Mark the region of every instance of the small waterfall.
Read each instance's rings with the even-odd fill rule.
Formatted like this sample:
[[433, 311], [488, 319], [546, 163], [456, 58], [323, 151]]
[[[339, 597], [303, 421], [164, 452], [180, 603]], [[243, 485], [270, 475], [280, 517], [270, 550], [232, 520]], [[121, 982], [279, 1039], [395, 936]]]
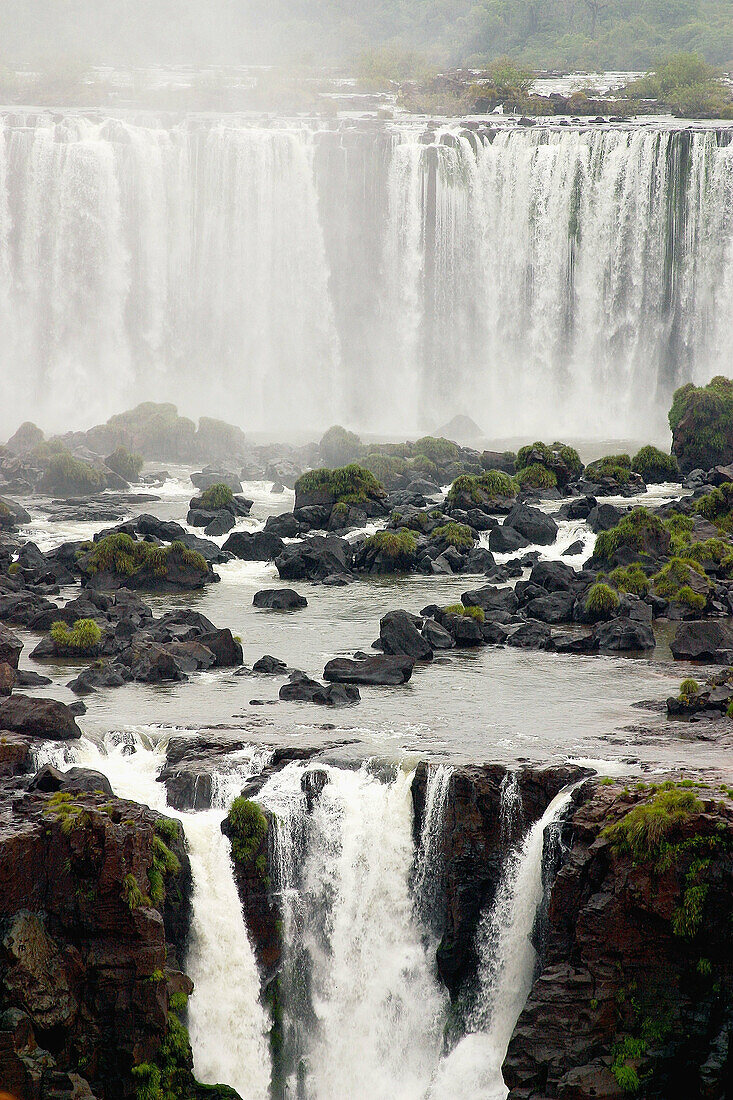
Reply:
[[415, 855], [412, 888], [415, 906], [420, 918], [425, 925], [440, 930], [442, 923], [443, 899], [442, 895], [444, 862], [442, 849], [443, 829], [450, 780], [453, 769], [450, 765], [428, 765], [423, 816], [420, 839]]
[[531, 826], [520, 846], [508, 854], [493, 907], [482, 917], [477, 934], [479, 957], [478, 992], [468, 1019], [469, 1031], [439, 1067], [430, 1095], [431, 1100], [451, 1100], [458, 1095], [464, 1100], [504, 1100], [507, 1093], [501, 1073], [501, 1067], [515, 1024], [530, 991], [536, 957], [530, 938], [543, 895], [543, 858], [545, 829], [558, 819], [568, 805], [574, 788], [570, 787], [561, 792], [549, 805], [542, 817]]
[[[310, 1100], [368, 1100], [423, 1100], [440, 1049], [446, 999], [436, 980], [422, 930], [414, 914], [409, 882], [413, 862], [411, 776], [400, 770], [383, 782], [366, 767], [356, 771], [327, 767], [327, 783], [316, 800], [305, 824], [299, 821], [306, 808], [299, 784], [305, 769], [295, 764], [270, 781], [258, 798], [276, 814], [286, 801], [295, 805], [276, 841], [291, 851], [303, 844], [303, 858], [296, 867], [286, 855], [278, 861], [286, 947], [284, 995], [291, 1095]], [[300, 991], [300, 1001], [287, 1003], [295, 988]]]
[[500, 825], [500, 832], [503, 843], [510, 844], [523, 824], [523, 807], [517, 773], [513, 771], [506, 771], [500, 786], [500, 803], [499, 807]]

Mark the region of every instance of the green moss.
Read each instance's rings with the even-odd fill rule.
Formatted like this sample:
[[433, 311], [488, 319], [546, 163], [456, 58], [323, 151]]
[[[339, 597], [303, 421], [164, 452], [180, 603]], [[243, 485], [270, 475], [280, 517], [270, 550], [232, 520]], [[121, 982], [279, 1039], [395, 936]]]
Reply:
[[455, 443], [442, 437], [435, 437], [428, 436], [418, 439], [413, 446], [413, 455], [423, 455], [438, 465], [444, 465], [458, 460], [460, 456], [460, 450]]
[[539, 463], [535, 463], [519, 470], [516, 479], [520, 487], [524, 489], [531, 488], [549, 489], [557, 486], [557, 477], [555, 473]]
[[342, 502], [348, 504], [363, 504], [375, 499], [381, 499], [385, 494], [384, 488], [371, 471], [358, 464], [352, 464], [344, 467], [332, 469], [319, 469], [307, 472], [298, 479], [295, 486], [296, 497], [299, 493], [312, 493], [321, 490], [331, 495], [336, 503]]
[[90, 655], [97, 649], [102, 640], [102, 631], [93, 619], [78, 619], [70, 631], [64, 621], [57, 621], [52, 624], [50, 634], [55, 644], [61, 648], [68, 648], [78, 651], [80, 655]]
[[106, 536], [93, 544], [85, 563], [85, 568], [89, 573], [110, 572], [124, 576], [133, 576], [145, 570], [153, 572], [156, 576], [165, 577], [169, 567], [179, 561], [204, 574], [208, 573], [208, 564], [200, 553], [189, 549], [181, 541], [176, 541], [166, 548], [149, 542], [135, 540], [122, 532]]
[[674, 598], [675, 601], [683, 604], [694, 610], [702, 611], [708, 602], [704, 595], [694, 592], [688, 584], [680, 588]]
[[698, 562], [690, 558], [673, 557], [653, 578], [655, 593], [660, 597], [686, 603], [691, 607], [701, 609], [706, 605], [707, 600], [705, 596], [694, 591], [689, 583], [693, 574], [703, 578], [707, 589], [712, 587], [707, 579], [704, 569]]
[[517, 482], [503, 471], [491, 470], [479, 475], [460, 475], [453, 483], [446, 496], [446, 502], [452, 505], [467, 495], [475, 504], [485, 504], [492, 500], [511, 499], [517, 495]]
[[129, 482], [136, 482], [145, 463], [141, 455], [129, 452], [126, 448], [121, 446], [105, 459], [105, 463], [110, 469]]
[[18, 574], [20, 569], [20, 565], [18, 562], [14, 562], [9, 565], [8, 570], [8, 574], [12, 576]]
[[670, 454], [666, 454], [652, 445], [648, 445], [641, 448], [632, 459], [631, 464], [632, 470], [637, 473], [648, 483], [659, 483], [667, 481], [675, 481], [679, 479], [679, 467], [676, 457]]
[[597, 582], [590, 589], [585, 601], [585, 609], [589, 614], [600, 615], [610, 614], [617, 610], [620, 604], [618, 595], [610, 586], [602, 582]]
[[669, 534], [660, 518], [642, 507], [638, 507], [623, 516], [616, 526], [598, 534], [594, 549], [594, 556], [607, 560], [611, 559], [615, 552], [623, 546], [640, 552], [644, 550], [646, 539], [651, 537], [659, 541], [662, 546], [669, 542]]
[[630, 1093], [638, 1092], [641, 1086], [641, 1082], [637, 1070], [629, 1062], [633, 1060], [637, 1060], [645, 1055], [647, 1048], [647, 1044], [643, 1039], [627, 1036], [613, 1048], [612, 1054], [613, 1058], [611, 1070], [617, 1082], [623, 1091]]
[[727, 463], [730, 457], [728, 441], [733, 420], [733, 381], [717, 375], [706, 387], [697, 387], [689, 383], [677, 390], [674, 394], [669, 419], [674, 441], [674, 449], [683, 470], [690, 470], [696, 467], [708, 469], [715, 465]]
[[485, 619], [485, 614], [483, 609], [477, 606], [465, 606], [462, 604], [453, 604], [445, 607], [443, 610], [445, 614], [454, 614], [469, 617], [482, 624]]
[[414, 564], [417, 547], [417, 538], [414, 532], [406, 529], [400, 529], [399, 531], [381, 530], [366, 539], [364, 545], [364, 550], [372, 554], [381, 554], [393, 560], [395, 569], [410, 569]]
[[231, 831], [232, 849], [235, 860], [239, 862], [251, 862], [267, 835], [268, 829], [267, 819], [259, 805], [253, 801], [240, 796], [234, 800], [229, 810], [228, 819]]
[[203, 491], [200, 495], [200, 507], [205, 511], [214, 511], [225, 509], [233, 503], [234, 495], [231, 489], [225, 483], [216, 483]]
[[433, 540], [440, 540], [445, 542], [449, 545], [461, 549], [471, 549], [474, 544], [474, 538], [470, 527], [465, 525], [453, 522], [435, 528], [429, 537]]
[[130, 872], [123, 877], [122, 886], [122, 897], [130, 910], [133, 911], [144, 906], [149, 900], [143, 894], [134, 876]]
[[651, 799], [635, 806], [619, 821], [605, 828], [603, 834], [618, 852], [632, 855], [635, 860], [658, 862], [664, 853], [664, 845], [667, 838], [694, 814], [702, 811], [703, 804], [690, 789], [680, 790], [673, 787], [659, 789]]
[[585, 469], [584, 477], [591, 482], [599, 482], [604, 479], [612, 479], [620, 485], [626, 485], [631, 479], [631, 457], [627, 454], [605, 456], [589, 464]]
[[177, 821], [169, 818], [158, 818], [155, 823], [154, 828], [155, 833], [162, 837], [169, 843], [181, 838], [181, 827]]
[[609, 580], [618, 591], [636, 595], [642, 598], [647, 595], [649, 588], [649, 581], [644, 573], [640, 563], [633, 563], [626, 567], [617, 567], [609, 574]]

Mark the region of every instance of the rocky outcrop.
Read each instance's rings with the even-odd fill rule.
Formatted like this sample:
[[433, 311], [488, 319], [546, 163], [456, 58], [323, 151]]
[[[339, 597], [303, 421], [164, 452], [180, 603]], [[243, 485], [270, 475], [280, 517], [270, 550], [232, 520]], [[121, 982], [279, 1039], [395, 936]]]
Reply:
[[[511, 1100], [558, 1098], [565, 1100], [607, 1100], [629, 1094], [655, 1100], [683, 1097], [693, 1100], [721, 1100], [729, 1094], [733, 1070], [731, 1058], [733, 971], [731, 964], [729, 916], [733, 884], [733, 805], [728, 797], [721, 803], [719, 787], [689, 781], [690, 786], [625, 789], [619, 784], [595, 785], [591, 797], [578, 800], [564, 830], [569, 852], [551, 890], [539, 973], [513, 1034], [503, 1069]], [[624, 831], [605, 832], [632, 812], [637, 830], [630, 849], [623, 841]], [[640, 823], [645, 819], [653, 826], [647, 832]]]
[[29, 738], [62, 741], [81, 738], [81, 731], [75, 720], [73, 713], [67, 705], [52, 699], [14, 695], [0, 703], [0, 729], [22, 735]]

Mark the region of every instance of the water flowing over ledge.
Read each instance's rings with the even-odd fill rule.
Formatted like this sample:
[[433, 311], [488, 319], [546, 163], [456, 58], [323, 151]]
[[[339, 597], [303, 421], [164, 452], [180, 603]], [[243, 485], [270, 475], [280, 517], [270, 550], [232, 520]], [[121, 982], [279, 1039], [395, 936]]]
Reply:
[[535, 433], [551, 419], [558, 433], [635, 435], [664, 429], [649, 420], [649, 406], [664, 410], [675, 385], [724, 371], [733, 316], [733, 149], [727, 132], [639, 127], [419, 131], [363, 124], [338, 127], [197, 120], [173, 126], [44, 114], [7, 114], [0, 123], [0, 364], [5, 382], [0, 432], [10, 432], [25, 415], [57, 430], [76, 426], [80, 408], [90, 424], [138, 400], [176, 397], [184, 411], [227, 416], [250, 428], [324, 427], [338, 419], [367, 430], [428, 429], [467, 409], [489, 434]]

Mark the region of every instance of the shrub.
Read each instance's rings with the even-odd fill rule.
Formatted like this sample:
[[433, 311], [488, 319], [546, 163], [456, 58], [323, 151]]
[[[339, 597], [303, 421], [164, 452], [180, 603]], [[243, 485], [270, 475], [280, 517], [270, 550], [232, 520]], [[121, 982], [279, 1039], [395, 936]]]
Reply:
[[383, 554], [392, 560], [395, 569], [410, 569], [414, 563], [417, 546], [417, 538], [414, 532], [403, 528], [398, 531], [382, 530], [377, 532], [366, 539], [363, 548], [365, 552], [376, 555]]
[[733, 381], [716, 375], [706, 387], [696, 387], [691, 382], [675, 391], [669, 417], [669, 422], [673, 437], [673, 448], [683, 472], [687, 472], [697, 467], [707, 468], [730, 461], [731, 453], [731, 426], [733, 422]]
[[483, 623], [485, 619], [485, 614], [483, 609], [477, 606], [465, 606], [462, 604], [453, 604], [445, 607], [443, 610], [445, 614], [454, 614], [466, 617], [470, 617], [479, 623]]
[[453, 522], [448, 523], [436, 528], [431, 533], [430, 538], [434, 540], [441, 540], [445, 542], [449, 545], [461, 549], [471, 549], [474, 544], [474, 538], [471, 528], [466, 525]]
[[622, 485], [628, 484], [631, 476], [631, 457], [627, 454], [605, 456], [591, 463], [586, 466], [584, 476], [590, 482], [599, 482], [605, 479], [611, 479]]
[[539, 464], [551, 468], [561, 462], [567, 467], [569, 473], [578, 475], [582, 471], [583, 466], [577, 451], [572, 447], [562, 443], [556, 442], [549, 446], [539, 440], [534, 443], [521, 447], [516, 456], [516, 470], [520, 471], [534, 464]]
[[547, 489], [557, 487], [557, 477], [555, 473], [539, 463], [536, 463], [519, 470], [516, 477], [517, 482], [521, 488], [538, 488]]
[[500, 470], [490, 470], [478, 476], [477, 481], [479, 486], [492, 498], [511, 498], [516, 496], [517, 488], [517, 483], [510, 475]]
[[102, 473], [89, 464], [76, 459], [68, 452], [52, 454], [49, 459], [39, 487], [52, 491], [62, 491], [82, 495], [88, 495], [100, 491], [105, 485], [105, 479]]
[[594, 556], [608, 561], [621, 546], [642, 552], [646, 551], [650, 540], [662, 550], [667, 548], [671, 540], [669, 533], [659, 517], [649, 512], [644, 508], [638, 507], [623, 516], [617, 525], [609, 530], [601, 532], [597, 537], [594, 550]]
[[693, 814], [702, 811], [703, 804], [690, 789], [662, 788], [648, 801], [638, 804], [619, 821], [605, 828], [604, 834], [614, 848], [622, 854], [629, 854], [636, 860], [657, 862], [663, 854], [663, 847], [669, 835]]
[[435, 437], [428, 436], [418, 439], [413, 446], [413, 455], [423, 455], [438, 465], [445, 465], [451, 462], [458, 461], [460, 454], [459, 447], [453, 442], [442, 437]]
[[215, 511], [228, 508], [233, 503], [234, 495], [232, 491], [226, 484], [220, 483], [216, 483], [203, 491], [200, 495], [200, 507], [206, 511]]
[[641, 448], [632, 459], [631, 466], [632, 470], [640, 475], [646, 483], [659, 483], [667, 481], [679, 481], [679, 467], [676, 457], [670, 454], [666, 454], [652, 445], [648, 445]]
[[597, 582], [590, 589], [585, 601], [585, 609], [589, 614], [598, 615], [609, 615], [619, 608], [620, 602], [617, 593], [608, 585], [602, 582]]
[[104, 460], [107, 467], [129, 482], [137, 481], [144, 464], [144, 459], [138, 454], [131, 453], [124, 447], [119, 447]]
[[617, 567], [610, 573], [609, 580], [619, 592], [629, 593], [643, 598], [648, 593], [649, 581], [639, 563], [633, 563], [626, 567]]
[[345, 429], [338, 424], [328, 429], [320, 440], [319, 447], [322, 458], [328, 467], [340, 467], [359, 458], [362, 447], [360, 438], [355, 434]]
[[252, 860], [267, 835], [268, 829], [268, 821], [260, 806], [255, 802], [240, 796], [233, 801], [228, 814], [233, 855], [237, 862], [248, 862]]
[[439, 477], [439, 468], [435, 461], [423, 454], [419, 454], [414, 457], [407, 460], [407, 467], [410, 472], [417, 473], [435, 479]]
[[694, 592], [689, 585], [684, 585], [678, 591], [674, 598], [676, 602], [682, 603], [694, 610], [702, 610], [706, 607], [707, 600], [705, 596], [699, 593]]
[[[688, 558], [673, 557], [653, 578], [655, 591], [657, 595], [664, 598], [677, 600], [684, 599], [680, 594], [683, 590], [687, 590], [685, 597], [697, 595], [692, 589], [690, 583], [693, 573], [704, 579], [705, 586], [709, 589], [710, 584], [701, 565], [692, 559]], [[705, 596], [701, 596], [701, 604], [696, 598], [689, 605], [704, 607], [706, 602]]]
[[726, 482], [700, 498], [693, 506], [693, 510], [716, 525], [721, 530], [727, 532], [733, 531], [733, 517], [731, 513], [733, 506], [733, 483]]
[[157, 576], [164, 577], [170, 564], [176, 559], [204, 574], [208, 573], [208, 564], [201, 554], [187, 548], [181, 541], [175, 541], [167, 548], [148, 542], [135, 540], [123, 532], [106, 536], [92, 545], [84, 566], [89, 573], [110, 572], [125, 576], [133, 576], [147, 569], [151, 571]]
[[55, 644], [61, 648], [68, 648], [78, 651], [80, 655], [88, 655], [94, 652], [102, 641], [102, 631], [93, 619], [78, 619], [70, 631], [64, 621], [57, 621], [52, 624], [50, 633]]
[[517, 493], [517, 482], [503, 471], [491, 470], [479, 475], [460, 475], [453, 483], [446, 496], [446, 503], [452, 504], [467, 496], [476, 504], [485, 504], [492, 500], [511, 498], [515, 497]]
[[375, 477], [371, 471], [357, 464], [352, 464], [345, 467], [330, 469], [319, 469], [307, 472], [298, 479], [295, 485], [296, 498], [301, 493], [310, 493], [322, 490], [332, 496], [335, 503], [362, 504], [374, 499], [381, 499], [385, 494], [384, 487]]
[[700, 690], [700, 685], [694, 678], [685, 678], [680, 685], [679, 694], [681, 698], [689, 698], [698, 694]]
[[405, 475], [408, 469], [407, 461], [403, 457], [376, 453], [370, 453], [361, 460], [362, 466], [371, 472], [379, 482], [389, 487], [399, 478]]

